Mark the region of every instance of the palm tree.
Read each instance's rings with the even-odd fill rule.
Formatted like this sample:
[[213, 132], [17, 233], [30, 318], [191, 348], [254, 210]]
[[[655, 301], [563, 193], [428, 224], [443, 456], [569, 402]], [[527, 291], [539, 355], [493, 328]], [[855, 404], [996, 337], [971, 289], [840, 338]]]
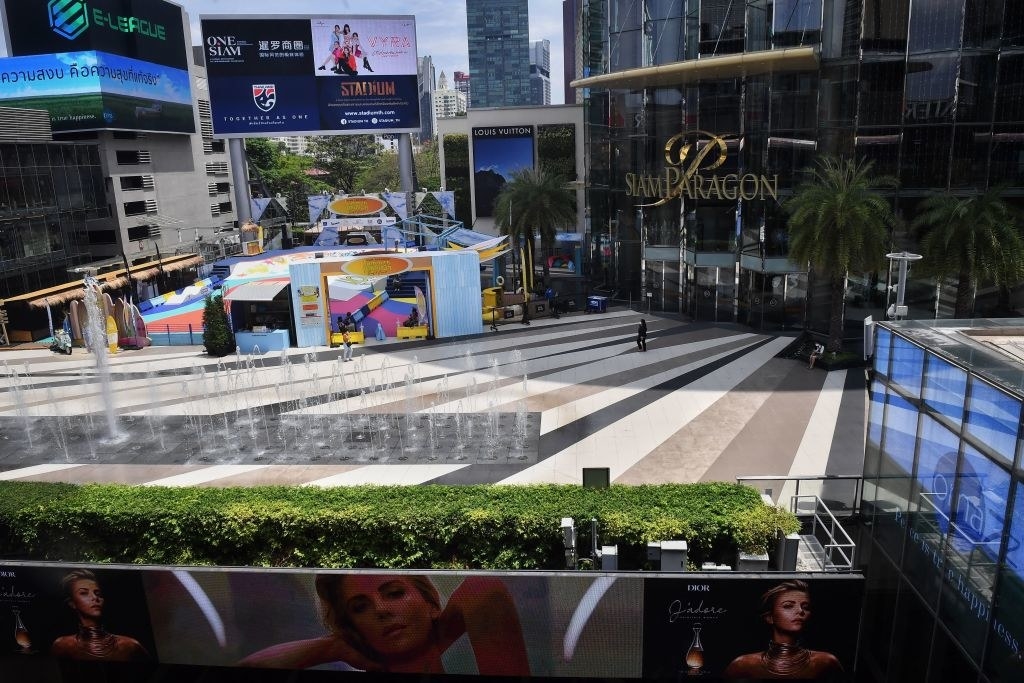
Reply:
[[967, 318], [973, 314], [975, 290], [979, 277], [985, 276], [1001, 287], [1015, 284], [1024, 278], [1024, 240], [1021, 236], [1017, 216], [1002, 198], [1006, 185], [998, 185], [979, 195], [958, 197], [945, 193], [932, 195], [922, 200], [910, 227], [920, 233], [920, 247], [924, 258], [919, 267], [924, 273], [941, 278], [956, 276], [957, 284], [954, 317]]
[[[535, 237], [539, 236], [543, 255], [542, 259], [545, 284], [549, 275], [546, 256], [552, 252], [556, 230], [575, 227], [577, 217], [575, 192], [569, 187], [562, 176], [542, 169], [524, 169], [515, 173], [495, 200], [496, 223], [503, 234], [508, 234], [513, 246], [517, 245], [521, 237], [527, 245], [533, 245]], [[531, 263], [523, 263], [524, 272], [533, 267], [531, 250], [530, 257]]]
[[830, 312], [827, 351], [838, 352], [842, 345], [845, 285], [849, 271], [870, 271], [882, 266], [894, 217], [889, 201], [878, 194], [877, 190], [896, 187], [897, 180], [890, 176], [872, 175], [873, 163], [865, 160], [857, 161], [826, 156], [818, 160], [817, 166], [808, 170], [809, 178], [797, 188], [795, 194], [784, 206], [789, 213], [790, 259], [796, 263], [809, 263], [811, 275], [828, 277], [831, 291]]

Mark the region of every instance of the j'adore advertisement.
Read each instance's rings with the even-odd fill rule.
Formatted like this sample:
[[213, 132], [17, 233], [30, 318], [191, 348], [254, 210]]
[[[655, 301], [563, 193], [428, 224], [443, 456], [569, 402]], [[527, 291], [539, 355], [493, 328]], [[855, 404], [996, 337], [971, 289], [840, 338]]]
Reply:
[[226, 137], [314, 133], [405, 132], [419, 130], [416, 37], [415, 19], [411, 16], [376, 16], [340, 15], [336, 16], [226, 17], [203, 17], [201, 21], [204, 52], [209, 79], [215, 135]]
[[783, 576], [771, 579], [737, 577], [721, 578], [681, 574], [678, 578], [652, 578], [644, 581], [644, 639], [643, 678], [668, 681], [702, 677], [712, 680], [753, 680], [772, 679], [848, 681], [851, 677], [863, 591], [863, 578], [854, 576]]

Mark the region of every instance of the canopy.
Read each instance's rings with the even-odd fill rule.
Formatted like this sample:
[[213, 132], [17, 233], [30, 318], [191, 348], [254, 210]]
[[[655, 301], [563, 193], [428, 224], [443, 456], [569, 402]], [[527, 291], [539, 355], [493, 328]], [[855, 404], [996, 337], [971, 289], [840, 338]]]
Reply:
[[245, 283], [230, 290], [226, 296], [227, 299], [234, 301], [246, 301], [250, 302], [261, 301], [272, 301], [277, 295], [277, 294], [290, 285], [289, 281], [272, 280], [268, 281], [264, 280]]

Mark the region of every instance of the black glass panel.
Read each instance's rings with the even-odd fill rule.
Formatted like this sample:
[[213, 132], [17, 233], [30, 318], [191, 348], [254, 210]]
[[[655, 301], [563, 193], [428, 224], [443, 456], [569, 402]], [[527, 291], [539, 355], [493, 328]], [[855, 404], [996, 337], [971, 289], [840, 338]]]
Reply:
[[923, 664], [928, 661], [934, 623], [933, 616], [921, 604], [909, 583], [902, 581], [900, 587], [900, 593], [896, 606], [896, 619], [892, 635], [890, 663], [887, 680], [903, 683], [912, 683], [925, 680], [926, 668]]
[[929, 667], [928, 683], [972, 683], [977, 680], [978, 672], [975, 665], [960, 648], [957, 642], [940, 626], [935, 633], [935, 640], [932, 647], [932, 655]]
[[744, 22], [745, 8], [744, 3], [733, 0], [703, 0], [700, 4], [700, 51], [702, 55], [735, 53], [742, 52], [744, 48]]
[[816, 112], [818, 97], [818, 79], [816, 74], [804, 73], [791, 73], [789, 74], [777, 74], [774, 79], [771, 95], [771, 126], [773, 130], [784, 129], [800, 129], [808, 130], [816, 128]]
[[1024, 121], [1024, 55], [1002, 55], [999, 60], [998, 88], [996, 94], [996, 113], [995, 120], [1001, 122]]
[[821, 30], [822, 4], [820, 0], [775, 0], [773, 19], [773, 42], [775, 48], [813, 44], [820, 40]]
[[896, 125], [901, 122], [903, 111], [905, 62], [901, 59], [862, 63], [859, 84], [860, 91], [858, 99], [859, 121], [861, 126], [884, 125]]
[[861, 641], [859, 670], [885, 671], [889, 657], [892, 641], [892, 631], [898, 595], [899, 577], [894, 568], [883, 554], [872, 552], [867, 570], [863, 614], [861, 622]]
[[878, 174], [893, 175], [899, 175], [899, 154], [902, 137], [897, 128], [878, 128], [874, 129], [862, 128], [855, 139], [855, 152], [857, 157], [874, 163], [873, 171]]
[[847, 126], [852, 124], [856, 118], [857, 67], [852, 64], [842, 66], [827, 66], [822, 68], [820, 92], [821, 125], [826, 126]]
[[963, 3], [959, 1], [954, 2], [947, 0], [916, 0], [910, 16], [909, 45], [909, 52], [928, 52], [940, 50], [950, 50], [959, 48], [962, 18]]
[[1024, 124], [1015, 126], [995, 126], [992, 138], [992, 143], [990, 176], [994, 182], [1006, 182], [1017, 185], [1024, 183]]
[[975, 187], [982, 188], [987, 186], [988, 170], [988, 161], [991, 139], [991, 135], [987, 127], [957, 126], [954, 135], [951, 163], [950, 186], [955, 187]]
[[963, 122], [990, 122], [993, 114], [993, 96], [997, 64], [996, 55], [964, 55], [961, 60], [958, 84], [956, 115], [957, 120]]
[[947, 187], [950, 159], [950, 143], [953, 133], [953, 126], [945, 126], [913, 127], [909, 126], [904, 129], [901, 162], [901, 177], [904, 187], [913, 188], [943, 188]]
[[[1003, 20], [1004, 0], [967, 0], [965, 7], [963, 42], [965, 48], [981, 47], [986, 48], [994, 48], [998, 46]], [[1009, 0], [1010, 4], [1020, 4], [1013, 0]]]
[[886, 53], [894, 52], [899, 53], [905, 52], [910, 0], [865, 0], [864, 7], [862, 48], [865, 52]]
[[999, 683], [1024, 680], [1024, 484], [1017, 482], [1015, 490], [1004, 565], [1001, 567], [985, 664], [985, 671], [992, 681]]
[[957, 54], [942, 54], [908, 59], [906, 82], [906, 101], [904, 111], [904, 122], [911, 125], [949, 122], [953, 121], [953, 108], [956, 90], [959, 60]]
[[1024, 46], [1024, 3], [1014, 0], [1005, 3], [1004, 15], [1001, 44], [1004, 46]]

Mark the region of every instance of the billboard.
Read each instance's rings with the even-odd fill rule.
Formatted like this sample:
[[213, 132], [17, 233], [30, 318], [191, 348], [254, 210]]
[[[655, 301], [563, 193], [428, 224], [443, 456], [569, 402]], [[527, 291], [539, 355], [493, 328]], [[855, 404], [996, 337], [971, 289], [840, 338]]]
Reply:
[[5, 0], [3, 4], [11, 56], [19, 56], [86, 51], [98, 51], [187, 71], [189, 64], [182, 9], [178, 5], [158, 0]]
[[474, 176], [474, 194], [477, 217], [489, 217], [494, 215], [494, 201], [515, 172], [524, 169], [534, 168], [534, 130], [532, 126], [490, 126], [472, 128]]
[[420, 126], [418, 101], [416, 31], [414, 16], [331, 16], [229, 17], [203, 16], [201, 22], [215, 137], [240, 137], [335, 133], [416, 132]]
[[[818, 678], [832, 680], [852, 670], [864, 578], [854, 575], [773, 575], [771, 579], [737, 575], [569, 572], [497, 573], [493, 572], [180, 568], [1, 563], [0, 613], [12, 619], [8, 645], [0, 650], [0, 663], [7, 671], [34, 655], [77, 660], [366, 672], [623, 679], [742, 678]], [[799, 639], [781, 653], [765, 649], [781, 634]], [[761, 671], [758, 664], [781, 668]]]
[[102, 129], [117, 129], [160, 132], [194, 133], [195, 129], [189, 71], [97, 51], [82, 51], [0, 59], [0, 105], [19, 108], [41, 109], [49, 112], [53, 132], [63, 132]]

